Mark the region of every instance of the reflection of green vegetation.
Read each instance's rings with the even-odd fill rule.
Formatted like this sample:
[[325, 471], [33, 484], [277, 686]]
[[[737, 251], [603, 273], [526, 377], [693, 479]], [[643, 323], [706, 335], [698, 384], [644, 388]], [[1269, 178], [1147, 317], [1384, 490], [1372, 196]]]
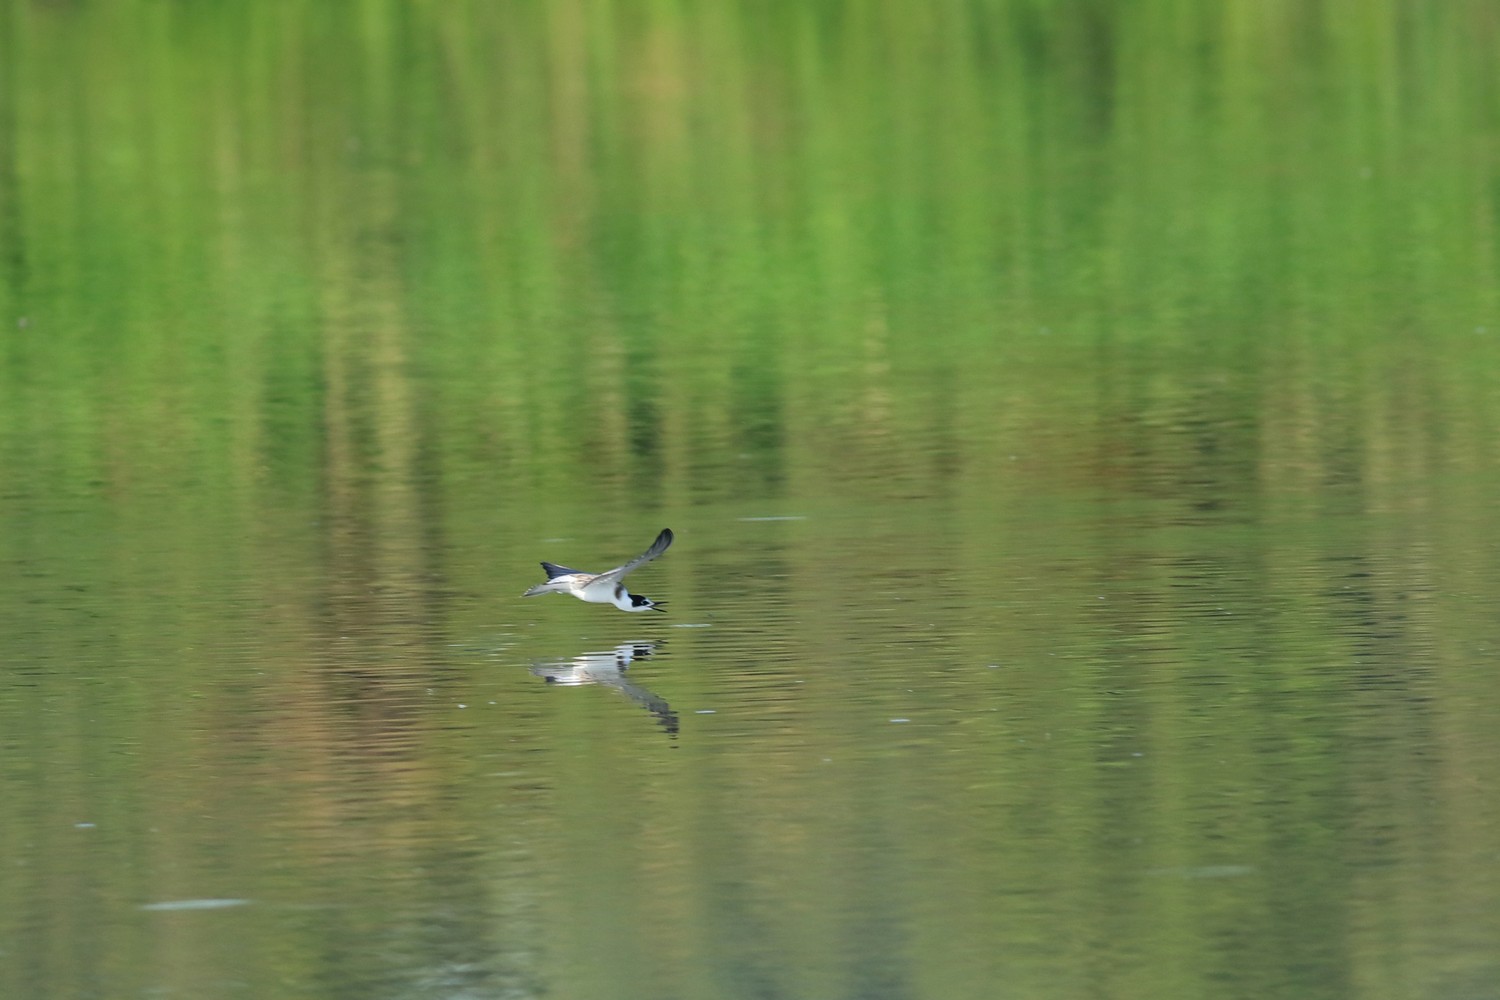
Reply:
[[[1079, 953], [1131, 933], [1111, 912], [1182, 928], [1201, 920], [1301, 969], [1341, 965], [1281, 927], [1338, 923], [1331, 863], [1378, 813], [1412, 836], [1434, 793], [1459, 845], [1481, 840], [1454, 804], [1468, 789], [1436, 765], [1343, 755], [1342, 743], [1442, 729], [1458, 773], [1496, 763], [1472, 672], [1386, 691], [1328, 666], [1373, 655], [1350, 636], [1397, 619], [1403, 651], [1449, 665], [1495, 637], [1443, 593], [1495, 593], [1493, 440], [1499, 422], [1494, 63], [1500, 27], [1487, 3], [1089, 2], [548, 4], [7, 2], [0, 10], [0, 556], [0, 625], [79, 715], [57, 735], [54, 716], [2, 704], [8, 733], [79, 750], [15, 779], [36, 825], [0, 827], [10, 857], [47, 824], [98, 814], [142, 842], [173, 782], [317, 867], [347, 821], [316, 775], [346, 776], [334, 747], [398, 744], [411, 758], [356, 774], [412, 819], [373, 838], [390, 854], [491, 821], [461, 805], [468, 743], [422, 728], [420, 706], [446, 637], [442, 583], [487, 595], [495, 567], [559, 523], [615, 526], [781, 499], [831, 513], [766, 567], [825, 623], [787, 628], [809, 659], [838, 662], [870, 622], [816, 588], [820, 570], [865, 552], [943, 580], [923, 609], [947, 640], [907, 637], [920, 662], [1040, 661], [1064, 632], [1107, 637], [1054, 675], [1007, 682], [1017, 714], [964, 723], [972, 747], [917, 773], [899, 754], [863, 760], [838, 781], [762, 755], [787, 733], [755, 734], [700, 763], [706, 801], [763, 803], [740, 840], [698, 832], [706, 864], [802, 872], [851, 912], [896, 913], [920, 887], [884, 881], [892, 851], [939, 888], [952, 908], [926, 925], [925, 995], [961, 996], [1004, 966], [976, 938], [1012, 943], [1031, 995], [1158, 995], [1221, 992], [1235, 955], [1161, 956], [1163, 971], [1119, 963], [1062, 984], [1030, 912], [980, 888], [1002, 884], [1096, 917]], [[839, 757], [874, 682], [853, 672], [828, 679], [787, 722], [815, 759]], [[1234, 884], [1210, 900], [1139, 871], [1192, 866], [1206, 839], [1272, 868], [1302, 844], [1295, 881]], [[795, 905], [796, 885], [680, 897], [667, 920], [704, 905], [708, 938], [755, 966], [737, 931]], [[278, 656], [274, 707], [194, 657], [239, 629]], [[574, 831], [602, 799], [623, 815], [651, 780], [574, 762], [583, 795], [560, 805]], [[158, 892], [145, 877], [54, 894], [9, 872], [0, 892], [43, 911], [96, 895]], [[256, 827], [283, 770], [306, 774], [310, 832]], [[1037, 631], [979, 619], [964, 596], [999, 579], [1025, 581], [1007, 599], [1053, 624]], [[1054, 744], [1055, 785], [1039, 789], [1017, 747], [1038, 717], [1089, 735]], [[860, 950], [811, 926], [798, 940], [755, 940], [844, 982], [829, 956]], [[63, 664], [118, 659], [136, 672], [102, 677], [97, 719]], [[920, 791], [970, 807], [968, 829], [905, 807]], [[218, 776], [262, 768], [259, 801], [221, 801]], [[619, 828], [660, 873], [683, 863], [650, 834]], [[975, 697], [973, 681], [914, 694], [934, 712]], [[550, 835], [549, 808], [517, 778], [518, 812]], [[704, 820], [676, 798], [658, 805], [689, 839]], [[920, 503], [929, 551], [912, 554], [904, 503]], [[1127, 767], [1143, 733], [1157, 740], [1151, 781]], [[894, 952], [903, 930], [872, 918], [858, 933]], [[1376, 900], [1416, 894], [1395, 875], [1363, 885]], [[1186, 660], [1225, 664], [1214, 677], [1157, 675]], [[556, 722], [581, 742], [599, 721], [581, 710]], [[209, 831], [188, 824], [162, 852], [195, 850]], [[1274, 821], [1232, 790], [1249, 788], [1284, 805]], [[853, 993], [899, 992], [877, 964]], [[482, 773], [530, 766], [508, 745]], [[774, 797], [788, 782], [823, 793], [819, 801]], [[1201, 621], [1165, 613], [1202, 592]], [[1359, 725], [1307, 727], [1356, 705]], [[348, 653], [339, 638], [363, 629], [382, 638]], [[584, 483], [600, 484], [597, 512], [575, 499]], [[1265, 719], [1253, 734], [1221, 726], [1223, 718]], [[111, 789], [145, 787], [145, 799], [111, 803]], [[14, 934], [49, 921], [0, 915]], [[97, 753], [99, 729], [129, 753]], [[1076, 550], [1047, 548], [1063, 523]]]

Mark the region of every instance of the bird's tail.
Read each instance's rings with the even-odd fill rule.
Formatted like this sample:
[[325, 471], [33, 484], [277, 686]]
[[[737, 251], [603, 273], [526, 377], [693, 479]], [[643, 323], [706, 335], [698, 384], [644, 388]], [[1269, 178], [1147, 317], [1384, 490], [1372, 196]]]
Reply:
[[533, 586], [523, 593], [521, 596], [526, 597], [542, 595], [547, 593], [564, 592], [568, 588], [564, 585], [554, 584], [550, 579], [549, 581]]

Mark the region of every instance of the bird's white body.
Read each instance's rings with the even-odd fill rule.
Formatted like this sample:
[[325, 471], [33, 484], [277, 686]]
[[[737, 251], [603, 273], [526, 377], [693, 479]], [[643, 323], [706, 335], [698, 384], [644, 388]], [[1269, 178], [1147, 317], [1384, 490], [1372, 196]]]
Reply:
[[611, 604], [623, 611], [638, 612], [653, 610], [662, 611], [662, 602], [629, 593], [620, 581], [628, 573], [661, 555], [671, 544], [674, 537], [670, 529], [663, 529], [653, 544], [645, 553], [614, 569], [598, 574], [592, 574], [545, 562], [540, 563], [548, 576], [547, 582], [528, 589], [522, 596], [536, 596], [548, 593], [568, 594], [589, 603]]
[[631, 597], [622, 584], [602, 579], [598, 576], [580, 573], [558, 577], [549, 582], [556, 589], [569, 594], [589, 603], [605, 603], [612, 604], [624, 611], [635, 611], [650, 610], [649, 608], [633, 606]]

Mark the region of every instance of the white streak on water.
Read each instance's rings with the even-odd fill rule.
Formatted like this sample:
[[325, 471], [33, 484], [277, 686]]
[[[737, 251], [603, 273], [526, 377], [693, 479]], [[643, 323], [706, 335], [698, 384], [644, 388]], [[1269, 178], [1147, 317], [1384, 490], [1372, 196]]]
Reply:
[[166, 901], [154, 903], [144, 904], [139, 908], [146, 911], [178, 911], [219, 909], [247, 905], [252, 901], [247, 899], [235, 898], [207, 898]]

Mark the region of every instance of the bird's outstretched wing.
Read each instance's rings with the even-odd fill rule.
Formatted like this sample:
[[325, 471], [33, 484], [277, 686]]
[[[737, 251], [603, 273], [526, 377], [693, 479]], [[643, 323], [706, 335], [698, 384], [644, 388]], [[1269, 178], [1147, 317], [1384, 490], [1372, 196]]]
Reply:
[[648, 550], [623, 565], [600, 574], [591, 585], [597, 585], [602, 582], [615, 583], [634, 570], [662, 555], [673, 542], [674, 537], [671, 529], [663, 529]]

